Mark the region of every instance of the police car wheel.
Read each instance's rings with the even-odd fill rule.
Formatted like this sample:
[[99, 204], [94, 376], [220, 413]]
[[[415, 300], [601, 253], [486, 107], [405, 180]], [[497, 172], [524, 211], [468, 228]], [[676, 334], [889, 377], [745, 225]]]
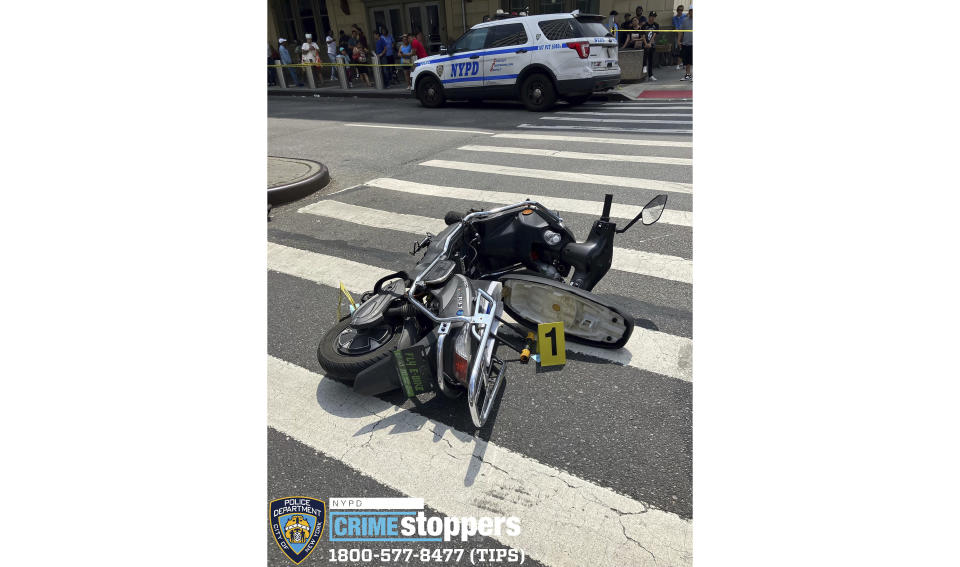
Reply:
[[430, 108], [436, 108], [442, 106], [445, 100], [441, 84], [435, 77], [427, 76], [420, 80], [417, 86], [417, 96], [423, 106]]
[[585, 102], [591, 97], [591, 93], [586, 93], [588, 94], [566, 97], [564, 100], [572, 106], [583, 104]]
[[536, 73], [527, 77], [521, 85], [520, 98], [526, 108], [532, 111], [542, 111], [551, 107], [556, 101], [556, 94], [551, 81], [546, 75], [540, 73]]

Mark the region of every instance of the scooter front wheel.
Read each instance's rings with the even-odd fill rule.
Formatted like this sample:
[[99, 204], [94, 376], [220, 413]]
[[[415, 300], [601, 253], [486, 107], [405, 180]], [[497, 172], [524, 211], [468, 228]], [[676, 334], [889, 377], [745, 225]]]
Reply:
[[380, 361], [397, 348], [401, 337], [401, 327], [388, 324], [367, 329], [359, 330], [350, 327], [350, 318], [348, 317], [333, 326], [320, 340], [317, 352], [318, 360], [326, 375], [343, 381], [352, 383], [360, 372]]

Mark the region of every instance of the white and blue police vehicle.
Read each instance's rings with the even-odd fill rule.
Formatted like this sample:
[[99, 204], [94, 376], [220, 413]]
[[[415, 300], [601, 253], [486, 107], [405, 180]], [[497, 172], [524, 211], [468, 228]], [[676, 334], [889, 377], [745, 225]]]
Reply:
[[418, 60], [412, 75], [412, 89], [423, 106], [431, 108], [441, 107], [448, 99], [519, 99], [528, 110], [539, 111], [548, 110], [559, 98], [575, 105], [585, 102], [593, 92], [614, 88], [620, 81], [617, 39], [605, 28], [603, 16], [580, 14], [576, 12], [507, 17], [475, 25], [441, 53]]

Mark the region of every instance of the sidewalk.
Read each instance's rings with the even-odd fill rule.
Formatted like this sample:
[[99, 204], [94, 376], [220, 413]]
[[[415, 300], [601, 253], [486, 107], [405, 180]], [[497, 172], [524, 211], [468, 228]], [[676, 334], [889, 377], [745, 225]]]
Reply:
[[[592, 99], [609, 101], [632, 100], [647, 98], [692, 98], [692, 82], [680, 80], [684, 72], [676, 70], [674, 66], [656, 68], [654, 72], [658, 81], [643, 80], [635, 83], [622, 83], [613, 90], [594, 94]], [[361, 82], [354, 82], [355, 87], [344, 90], [340, 87], [339, 82], [326, 79], [323, 86], [313, 89], [306, 87], [267, 87], [268, 95], [287, 96], [319, 96], [342, 97], [391, 98], [414, 98], [412, 92], [403, 85], [394, 85], [389, 88], [380, 90], [373, 87], [367, 87]]]
[[618, 92], [629, 100], [656, 98], [693, 98], [693, 91], [692, 81], [680, 81], [684, 74], [684, 70], [677, 70], [675, 65], [654, 68], [654, 76], [658, 79], [654, 81], [646, 79], [639, 82], [621, 83]]
[[311, 160], [268, 156], [268, 203], [276, 205], [298, 199], [317, 191], [327, 185], [330, 180], [329, 172], [326, 166], [321, 163]]

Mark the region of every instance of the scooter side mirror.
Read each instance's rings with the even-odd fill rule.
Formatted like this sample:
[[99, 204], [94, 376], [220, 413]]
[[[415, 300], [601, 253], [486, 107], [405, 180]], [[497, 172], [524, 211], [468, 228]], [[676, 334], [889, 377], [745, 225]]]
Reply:
[[661, 194], [655, 197], [644, 206], [640, 213], [623, 228], [615, 231], [619, 234], [626, 232], [631, 227], [640, 219], [643, 225], [649, 226], [657, 222], [662, 215], [667, 199], [667, 195]]
[[660, 194], [655, 197], [644, 206], [640, 214], [642, 224], [649, 226], [658, 221], [662, 214], [666, 204], [667, 198], [666, 194]]
[[444, 55], [446, 55], [448, 51], [446, 46], [445, 45], [441, 45], [439, 49], [439, 54]]

